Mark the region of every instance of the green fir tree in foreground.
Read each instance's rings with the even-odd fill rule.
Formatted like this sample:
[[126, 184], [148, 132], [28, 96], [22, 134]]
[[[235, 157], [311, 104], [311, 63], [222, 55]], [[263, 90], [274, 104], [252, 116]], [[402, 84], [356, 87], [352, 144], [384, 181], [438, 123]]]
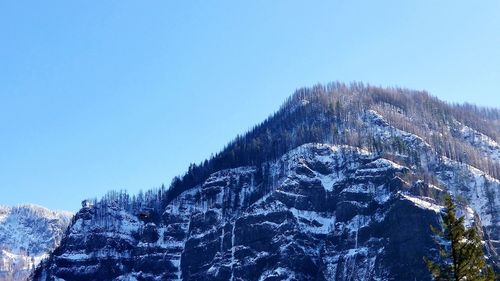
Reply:
[[457, 218], [455, 213], [456, 207], [451, 197], [447, 196], [445, 199], [445, 211], [442, 215], [443, 224], [442, 231], [431, 226], [432, 231], [437, 235], [436, 242], [439, 246], [439, 259], [433, 260], [426, 257], [424, 259], [427, 266], [436, 281], [463, 281], [467, 280], [482, 281], [496, 281], [497, 277], [492, 267], [487, 265], [484, 257], [483, 248], [477, 228], [473, 226], [468, 229], [464, 228], [464, 217]]

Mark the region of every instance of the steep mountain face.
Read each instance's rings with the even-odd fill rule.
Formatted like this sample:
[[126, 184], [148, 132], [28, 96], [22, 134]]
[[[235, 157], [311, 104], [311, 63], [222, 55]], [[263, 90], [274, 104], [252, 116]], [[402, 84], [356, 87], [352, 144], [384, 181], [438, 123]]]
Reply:
[[132, 197], [124, 193], [113, 192], [101, 200], [88, 201], [75, 216], [59, 247], [37, 269], [33, 280], [431, 280], [421, 257], [437, 255], [436, 246], [429, 225], [439, 226], [442, 197], [449, 192], [459, 201], [459, 212], [466, 217], [467, 226], [481, 228], [488, 262], [498, 265], [500, 245], [500, 182], [498, 178], [500, 147], [497, 143], [499, 132], [492, 128], [500, 123], [500, 113], [496, 110], [447, 105], [424, 93], [336, 84], [330, 87], [298, 91], [277, 113], [245, 135], [230, 143], [227, 148], [208, 161], [191, 167], [184, 177], [175, 179], [168, 190], [162, 188]]
[[59, 244], [65, 230], [68, 226], [71, 220], [72, 214], [67, 212], [55, 212], [39, 206], [33, 205], [23, 205], [14, 207], [0, 206], [0, 280], [25, 280], [40, 262], [44, 258], [48, 257], [49, 253]]

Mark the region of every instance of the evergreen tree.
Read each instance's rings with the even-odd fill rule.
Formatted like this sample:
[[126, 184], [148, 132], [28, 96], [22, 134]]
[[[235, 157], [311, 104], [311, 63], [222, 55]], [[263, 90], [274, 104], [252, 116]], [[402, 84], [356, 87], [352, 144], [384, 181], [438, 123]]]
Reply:
[[445, 211], [442, 215], [442, 231], [431, 226], [432, 231], [437, 235], [436, 241], [439, 247], [440, 260], [434, 261], [428, 258], [424, 258], [426, 265], [436, 281], [462, 281], [466, 280], [485, 281], [497, 281], [495, 273], [491, 267], [486, 264], [480, 237], [475, 225], [468, 229], [464, 228], [464, 217], [457, 218], [455, 212], [456, 206], [450, 196], [445, 197]]

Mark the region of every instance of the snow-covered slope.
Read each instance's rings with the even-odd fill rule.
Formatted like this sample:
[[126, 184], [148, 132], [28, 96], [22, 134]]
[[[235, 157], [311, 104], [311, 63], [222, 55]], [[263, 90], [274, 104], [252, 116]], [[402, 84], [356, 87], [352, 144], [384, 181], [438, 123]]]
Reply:
[[23, 205], [14, 207], [0, 206], [0, 280], [25, 280], [30, 273], [40, 262], [44, 258], [59, 244], [64, 232], [69, 224], [72, 214], [68, 212], [55, 212], [39, 206], [33, 205]]
[[[388, 142], [395, 138], [400, 139], [406, 145], [412, 148], [412, 153], [417, 154], [418, 164], [426, 173], [431, 174], [447, 192], [458, 197], [465, 199], [468, 204], [479, 214], [482, 224], [486, 228], [486, 233], [495, 247], [497, 252], [500, 252], [500, 181], [492, 177], [485, 172], [469, 165], [465, 163], [460, 163], [438, 154], [430, 145], [421, 138], [413, 134], [401, 130], [389, 125], [388, 123], [381, 115], [374, 111], [368, 111], [366, 114], [367, 130], [373, 130], [373, 134]], [[470, 138], [476, 140], [472, 143], [480, 148], [486, 155], [492, 159], [496, 160], [498, 155], [497, 149], [500, 147], [496, 142], [481, 134], [461, 125], [462, 131], [477, 135]]]
[[489, 137], [475, 130], [468, 126], [464, 125], [457, 121], [456, 124], [458, 127], [457, 133], [465, 140], [472, 145], [478, 148], [483, 152], [485, 157], [489, 157], [496, 161], [500, 162], [500, 145]]

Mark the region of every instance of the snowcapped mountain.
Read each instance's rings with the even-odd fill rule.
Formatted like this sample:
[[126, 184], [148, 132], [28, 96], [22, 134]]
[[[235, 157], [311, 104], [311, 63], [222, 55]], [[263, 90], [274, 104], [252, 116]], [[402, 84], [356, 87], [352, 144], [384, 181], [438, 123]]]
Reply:
[[237, 138], [212, 158], [198, 165], [191, 165], [185, 175], [174, 179], [170, 187], [152, 190], [132, 196], [122, 192], [111, 192], [100, 200], [87, 201], [75, 216], [59, 247], [36, 270], [33, 280], [329, 280], [431, 280], [423, 261], [423, 257], [438, 255], [430, 225], [439, 226], [443, 196], [448, 192], [457, 199], [460, 214], [465, 216], [467, 225], [481, 230], [488, 262], [498, 267], [500, 244], [500, 145], [500, 111], [468, 105], [449, 105], [423, 92], [334, 83], [329, 85], [299, 90], [273, 115], [245, 135]]
[[72, 214], [68, 212], [57, 212], [35, 205], [22, 205], [13, 207], [0, 206], [0, 280], [25, 280], [40, 262], [44, 258], [48, 257], [49, 253], [58, 245], [65, 231], [71, 220]]

